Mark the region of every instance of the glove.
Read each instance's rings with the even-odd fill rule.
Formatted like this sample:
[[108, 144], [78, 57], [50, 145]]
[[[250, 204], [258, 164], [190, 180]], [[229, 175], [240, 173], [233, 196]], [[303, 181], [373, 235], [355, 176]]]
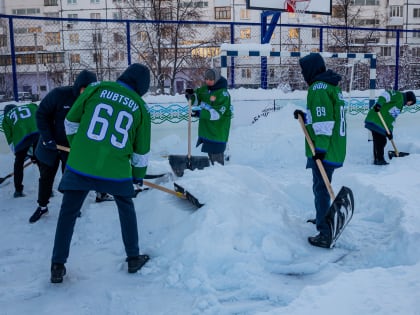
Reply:
[[304, 121], [305, 119], [305, 113], [301, 110], [295, 110], [294, 113], [294, 118], [297, 119], [298, 119], [299, 116], [301, 116]]
[[37, 164], [37, 160], [35, 156], [32, 155], [28, 157], [30, 158], [30, 159], [33, 164]]
[[326, 152], [315, 151], [315, 155], [313, 156], [313, 160], [319, 160], [323, 161], [326, 155]]
[[56, 151], [57, 149], [56, 142], [54, 140], [51, 140], [47, 141], [43, 141], [42, 144], [45, 149]]
[[192, 98], [194, 94], [194, 90], [190, 88], [188, 89], [186, 89], [185, 92], [185, 96], [187, 100], [193, 99]]
[[134, 185], [135, 184], [141, 186], [143, 185], [143, 179], [141, 178], [134, 178], [133, 176], [132, 180]]
[[393, 139], [393, 135], [391, 131], [390, 131], [389, 135], [388, 132], [386, 136], [389, 140], [391, 140]]
[[381, 108], [381, 105], [377, 103], [373, 106], [373, 108], [375, 112], [379, 112]]
[[191, 117], [200, 117], [200, 114], [201, 110], [192, 110]]

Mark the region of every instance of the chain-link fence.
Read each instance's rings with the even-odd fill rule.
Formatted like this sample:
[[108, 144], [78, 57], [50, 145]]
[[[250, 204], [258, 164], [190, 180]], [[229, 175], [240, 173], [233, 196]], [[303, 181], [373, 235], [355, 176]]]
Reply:
[[[115, 80], [130, 63], [139, 62], [146, 64], [152, 72], [151, 93], [162, 94], [182, 93], [187, 87], [194, 87], [201, 83], [204, 70], [209, 67], [220, 65], [220, 48], [222, 44], [252, 44], [261, 42], [262, 27], [261, 23], [210, 22], [131, 20], [70, 19], [0, 15], [0, 101], [9, 99], [37, 100], [43, 97], [54, 87], [72, 84], [76, 75], [83, 69], [93, 70], [100, 80]], [[319, 25], [277, 24], [269, 42], [275, 51], [312, 51], [362, 53], [375, 53], [377, 57], [376, 72], [376, 88], [386, 88], [415, 89], [420, 88], [420, 40], [420, 31], [387, 30], [362, 28], [348, 28]], [[305, 88], [295, 58], [268, 59], [267, 87], [280, 87], [294, 89]], [[327, 61], [328, 66], [343, 75], [343, 89], [365, 90], [369, 88], [369, 66], [361, 61], [349, 66], [349, 59]], [[250, 59], [232, 64], [238, 79], [230, 88], [244, 87], [261, 87], [261, 60]]]

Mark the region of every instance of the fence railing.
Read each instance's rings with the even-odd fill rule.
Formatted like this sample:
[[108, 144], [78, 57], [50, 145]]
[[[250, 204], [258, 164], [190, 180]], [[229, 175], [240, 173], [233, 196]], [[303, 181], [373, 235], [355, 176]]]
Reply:
[[[100, 80], [115, 80], [128, 65], [134, 62], [145, 63], [152, 71], [151, 93], [159, 94], [181, 93], [188, 87], [194, 87], [201, 83], [204, 70], [214, 65], [220, 67], [220, 45], [225, 44], [244, 44], [261, 43], [262, 23], [190, 21], [112, 20], [59, 18], [0, 15], [0, 101], [28, 97], [34, 100], [42, 99], [53, 87], [72, 84], [77, 74], [84, 69], [94, 70]], [[270, 43], [275, 51], [305, 52], [313, 51], [357, 53], [375, 53], [377, 57], [376, 72], [376, 88], [420, 89], [420, 31], [392, 30], [373, 28], [349, 28], [321, 25], [277, 24]], [[292, 90], [306, 88], [297, 66], [285, 57], [272, 61], [268, 60], [267, 87], [286, 86]], [[348, 66], [349, 60], [337, 60], [326, 65], [343, 75], [342, 90], [369, 90], [369, 66], [361, 62]], [[237, 60], [231, 62], [237, 79], [229, 88], [246, 87], [261, 87], [261, 59]], [[347, 41], [344, 46], [341, 40], [345, 37]]]

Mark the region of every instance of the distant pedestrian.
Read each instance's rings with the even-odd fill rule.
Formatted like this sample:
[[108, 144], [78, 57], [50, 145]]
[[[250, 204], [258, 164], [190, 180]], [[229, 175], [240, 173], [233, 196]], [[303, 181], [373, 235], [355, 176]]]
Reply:
[[227, 88], [228, 87], [226, 78], [222, 77], [217, 69], [207, 69], [204, 75], [205, 84], [195, 90], [191, 89], [186, 89], [186, 97], [195, 107], [192, 112], [192, 117], [199, 117], [198, 138], [197, 147], [202, 144], [201, 151], [207, 153], [212, 164], [216, 162], [224, 166], [224, 153], [226, 149], [229, 136], [232, 116], [232, 111], [231, 98]]
[[139, 255], [138, 229], [136, 213], [132, 199], [134, 193], [133, 184], [141, 184], [146, 173], [150, 148], [151, 126], [151, 120], [147, 106], [141, 97], [148, 91], [150, 82], [150, 73], [148, 68], [140, 64], [131, 64], [115, 82], [100, 82], [90, 85], [78, 99], [66, 116], [65, 125], [71, 148], [66, 168], [58, 189], [63, 193], [63, 198], [57, 225], [51, 263], [51, 283], [61, 283], [66, 272], [65, 264], [69, 255], [71, 241], [77, 216], [89, 191], [93, 190], [106, 192], [114, 196], [118, 210], [123, 243], [126, 251], [129, 273], [136, 273], [149, 259], [148, 255]]
[[36, 112], [38, 108], [36, 104], [32, 103], [18, 106], [14, 104], [5, 105], [2, 125], [7, 142], [15, 156], [14, 167], [14, 185], [15, 187], [14, 198], [26, 196], [23, 192], [24, 187], [23, 183], [24, 171], [24, 163], [29, 154], [33, 162], [36, 163], [36, 159], [34, 155], [35, 148], [38, 142], [39, 134], [36, 123]]
[[[365, 119], [365, 127], [372, 132], [374, 163], [376, 165], [385, 165], [389, 164], [384, 157], [384, 149], [387, 142], [387, 138], [392, 141], [393, 137], [393, 125], [398, 115], [401, 113], [403, 106], [413, 106], [416, 102], [416, 96], [412, 91], [402, 92], [394, 90], [385, 90], [378, 98], [375, 105], [370, 109]], [[379, 114], [381, 115], [386, 125], [386, 129], [380, 118]], [[386, 131], [387, 127], [390, 132], [389, 135]]]

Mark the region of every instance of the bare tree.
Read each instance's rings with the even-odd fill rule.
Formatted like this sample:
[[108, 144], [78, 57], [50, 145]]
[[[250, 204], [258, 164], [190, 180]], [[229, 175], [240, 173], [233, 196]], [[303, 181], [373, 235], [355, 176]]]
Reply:
[[199, 47], [209, 43], [209, 41], [202, 40], [198, 41], [194, 40], [198, 33], [197, 26], [185, 22], [199, 20], [202, 15], [201, 10], [194, 1], [168, 0], [143, 0], [137, 1], [130, 0], [121, 4], [119, 8], [123, 17], [140, 20], [148, 20], [153, 22], [147, 23], [140, 23], [134, 24], [134, 34], [131, 40], [131, 47], [135, 55], [137, 55], [139, 60], [147, 65], [151, 71], [153, 81], [157, 87], [158, 91], [164, 92], [165, 82], [169, 82], [170, 90], [171, 95], [175, 93], [175, 80], [179, 74], [185, 73], [185, 69], [197, 64], [197, 60], [201, 58], [194, 57], [193, 51]]

